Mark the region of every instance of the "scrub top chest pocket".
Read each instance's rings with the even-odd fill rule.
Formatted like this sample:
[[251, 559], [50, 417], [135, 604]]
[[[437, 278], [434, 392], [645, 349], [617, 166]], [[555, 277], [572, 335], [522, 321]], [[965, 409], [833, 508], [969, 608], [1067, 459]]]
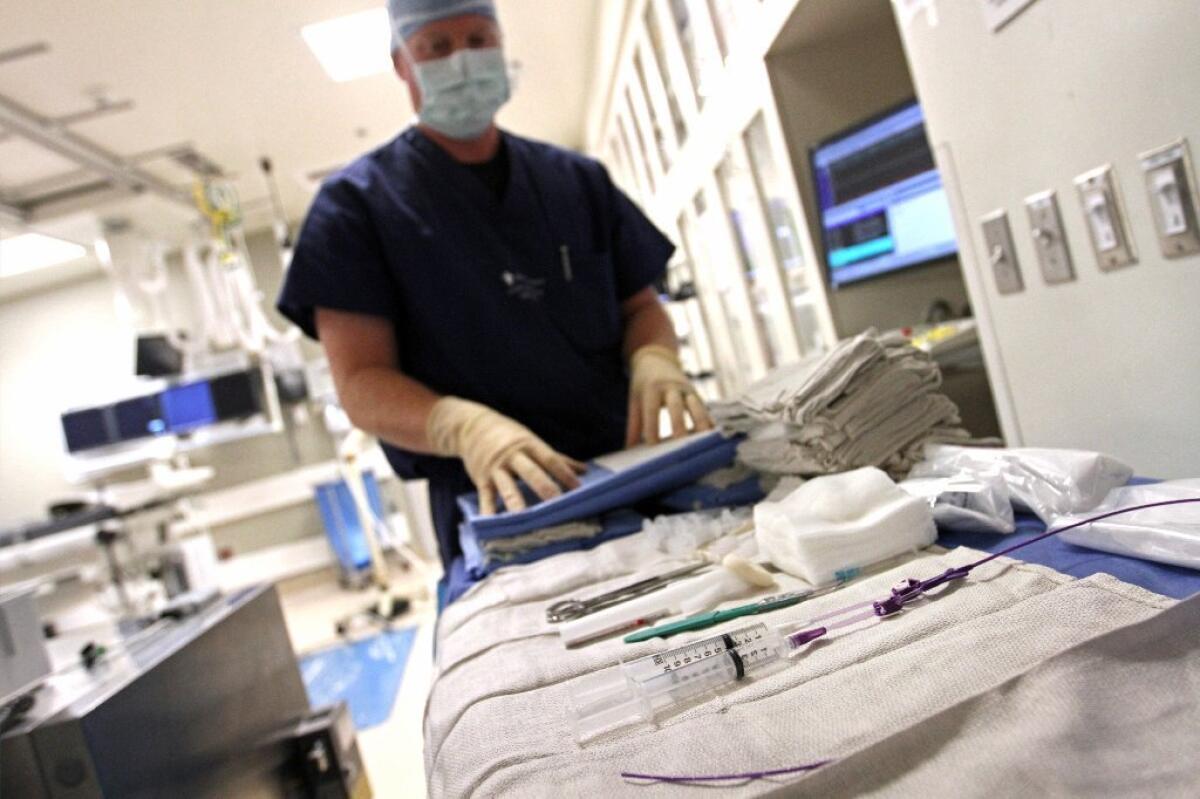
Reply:
[[621, 346], [621, 318], [611, 253], [582, 251], [563, 245], [558, 252], [558, 273], [551, 282], [555, 290], [547, 293], [549, 311], [557, 325], [576, 347], [584, 351], [597, 351]]

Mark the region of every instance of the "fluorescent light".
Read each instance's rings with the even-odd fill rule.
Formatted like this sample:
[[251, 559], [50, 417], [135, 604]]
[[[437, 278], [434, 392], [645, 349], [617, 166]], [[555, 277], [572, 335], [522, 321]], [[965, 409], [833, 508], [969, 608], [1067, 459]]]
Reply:
[[390, 24], [385, 7], [368, 10], [304, 26], [300, 32], [303, 38], [329, 76], [336, 82], [344, 82], [388, 71], [392, 66], [390, 55]]
[[112, 263], [111, 252], [106, 240], [101, 237], [97, 237], [93, 243], [93, 248], [97, 258], [103, 267], [108, 268]]
[[8, 277], [63, 263], [84, 257], [87, 253], [86, 248], [73, 242], [36, 233], [26, 233], [11, 238], [0, 240], [0, 276]]

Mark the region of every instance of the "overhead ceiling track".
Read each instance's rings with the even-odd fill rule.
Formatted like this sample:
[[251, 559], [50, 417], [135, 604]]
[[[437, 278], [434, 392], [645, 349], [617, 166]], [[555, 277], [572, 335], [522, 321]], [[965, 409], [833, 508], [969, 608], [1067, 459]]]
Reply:
[[[93, 107], [68, 114], [45, 119], [48, 123], [58, 128], [64, 128], [86, 122], [120, 113], [132, 111], [135, 107], [134, 101], [130, 100], [113, 101], [105, 99], [99, 99]], [[4, 131], [0, 131], [0, 141], [7, 139], [12, 135]]]
[[[60, 156], [130, 192], [139, 193], [147, 192], [192, 209], [192, 199], [188, 192], [140, 168], [131, 162], [68, 130], [4, 95], [0, 94], [0, 126]], [[28, 208], [17, 207], [16, 211], [26, 218], [30, 215]]]
[[18, 223], [26, 221], [29, 213], [24, 209], [0, 201], [0, 222]]
[[[75, 169], [30, 182], [9, 187], [5, 189], [0, 199], [15, 207], [32, 207], [45, 201], [47, 195], [95, 184], [97, 177], [93, 171], [86, 169]], [[178, 153], [196, 150], [191, 142], [181, 142], [140, 152], [124, 157], [125, 163], [131, 166], [140, 167], [152, 162], [168, 159], [178, 162]], [[105, 184], [111, 186], [111, 181], [104, 179]]]
[[0, 65], [13, 61], [49, 52], [50, 47], [46, 41], [37, 41], [28, 44], [0, 51]]

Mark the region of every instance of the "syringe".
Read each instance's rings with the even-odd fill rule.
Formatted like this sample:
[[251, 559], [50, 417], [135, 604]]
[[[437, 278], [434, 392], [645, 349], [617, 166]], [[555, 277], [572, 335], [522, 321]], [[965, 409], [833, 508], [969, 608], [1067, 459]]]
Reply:
[[[581, 742], [608, 728], [641, 721], [652, 721], [657, 713], [671, 706], [685, 703], [702, 694], [739, 681], [785, 659], [806, 644], [835, 630], [886, 614], [879, 611], [880, 602], [863, 602], [811, 619], [808, 623], [821, 622], [822, 626], [792, 633], [795, 623], [774, 627], [759, 623], [604, 669], [581, 680], [575, 693], [576, 735]], [[912, 588], [910, 582], [893, 590], [891, 601], [904, 602]]]
[[819, 625], [787, 633], [760, 623], [606, 669], [583, 678], [575, 691], [576, 735], [582, 741], [607, 728], [631, 722], [653, 720], [657, 711], [744, 678], [750, 673], [764, 669], [832, 631], [891, 616], [949, 582], [967, 578], [973, 569], [1067, 530], [1135, 511], [1200, 502], [1200, 497], [1149, 503], [1122, 508], [1048, 531], [966, 565], [953, 567], [938, 575], [924, 580], [907, 579], [891, 589], [890, 595], [879, 600], [856, 603], [808, 620]]
[[602, 670], [581, 680], [575, 694], [577, 739], [584, 740], [607, 728], [634, 722], [652, 720], [657, 712], [741, 679], [781, 660], [792, 647], [778, 631], [760, 623], [708, 638]]

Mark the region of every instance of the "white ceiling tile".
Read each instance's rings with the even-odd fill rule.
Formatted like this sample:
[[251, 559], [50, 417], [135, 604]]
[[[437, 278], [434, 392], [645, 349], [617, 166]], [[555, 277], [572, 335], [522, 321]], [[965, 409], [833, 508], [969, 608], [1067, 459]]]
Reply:
[[[84, 123], [73, 129], [118, 154], [127, 155], [185, 141], [239, 177], [238, 183], [255, 197], [266, 192], [257, 164], [260, 156], [271, 156], [288, 216], [300, 218], [311, 199], [311, 188], [295, 177], [344, 162], [395, 135], [413, 118], [405, 88], [392, 73], [340, 84], [329, 79], [299, 36], [303, 25], [376, 6], [383, 0], [208, 0], [199, 3], [174, 0], [89, 0], [85, 14], [77, 0], [39, 0], [35, 3], [7, 3], [0, 35], [0, 50], [40, 40], [50, 42], [50, 52], [0, 66], [0, 92], [45, 115], [69, 114], [90, 107], [92, 87], [104, 86], [110, 100], [134, 100], [136, 109]], [[500, 123], [515, 132], [567, 146], [581, 146], [595, 50], [595, 21], [600, 0], [498, 0], [508, 57], [522, 62], [521, 80], [513, 100], [501, 113]], [[44, 177], [70, 165], [25, 154], [14, 160], [0, 148], [0, 187]]]

